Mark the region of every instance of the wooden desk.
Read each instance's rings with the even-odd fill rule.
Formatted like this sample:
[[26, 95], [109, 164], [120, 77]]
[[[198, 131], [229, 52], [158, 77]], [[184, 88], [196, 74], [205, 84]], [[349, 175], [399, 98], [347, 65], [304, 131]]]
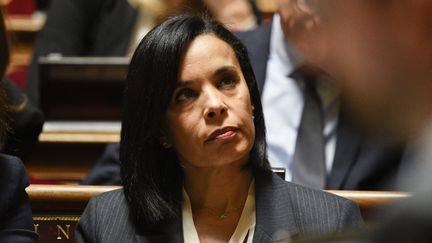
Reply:
[[104, 192], [119, 188], [120, 187], [97, 186], [77, 186], [55, 185], [32, 185], [27, 188], [27, 192], [29, 196], [33, 213], [33, 218], [35, 222], [35, 230], [39, 235], [39, 242], [47, 243], [54, 242], [74, 242], [74, 231], [77, 223], [89, 199]]
[[[73, 242], [75, 227], [89, 199], [104, 192], [121, 188], [116, 186], [79, 186], [57, 185], [30, 185], [27, 189], [33, 211], [35, 226], [40, 236], [40, 242]], [[381, 209], [394, 203], [410, 196], [409, 194], [398, 192], [381, 192], [359, 191], [328, 191], [337, 195], [356, 201], [361, 208], [362, 212], [366, 212], [371, 209]], [[364, 215], [366, 220], [369, 221], [368, 215]]]
[[7, 30], [11, 32], [22, 32], [37, 33], [43, 26], [45, 22], [45, 18], [41, 17], [37, 18], [31, 17], [33, 16], [21, 15], [7, 15], [5, 21], [5, 25]]
[[121, 126], [120, 121], [102, 122], [104, 121], [96, 122], [98, 121], [90, 122], [79, 122], [75, 121], [71, 122], [52, 122], [49, 121], [44, 124], [43, 131], [39, 137], [39, 142], [47, 144], [52, 143], [68, 143], [91, 144], [99, 144], [118, 143], [120, 140], [120, 134]]
[[60, 183], [73, 184], [78, 184], [87, 174], [97, 160], [102, 154], [107, 144], [120, 142], [120, 131], [121, 127], [120, 122], [47, 122], [44, 124], [43, 131], [38, 138], [40, 142], [36, 147], [26, 167], [31, 177], [40, 180], [46, 180]]

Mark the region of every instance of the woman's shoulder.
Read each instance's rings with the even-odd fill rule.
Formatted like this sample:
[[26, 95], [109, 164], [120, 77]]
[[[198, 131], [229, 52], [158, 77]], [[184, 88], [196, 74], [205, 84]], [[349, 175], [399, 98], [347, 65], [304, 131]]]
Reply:
[[[343, 203], [348, 203], [352, 202], [352, 201], [334, 194], [321, 190], [310, 188], [297, 184], [283, 180], [280, 176], [275, 173], [271, 172], [260, 172], [259, 176], [262, 180], [266, 181], [265, 184], [269, 184], [279, 192], [278, 194], [283, 194], [288, 195], [292, 198], [293, 197], [301, 199], [306, 200], [311, 203], [319, 203], [323, 201], [333, 201]], [[301, 200], [296, 202], [301, 203]]]
[[17, 190], [24, 190], [24, 188], [28, 186], [28, 180], [25, 168], [21, 160], [17, 157], [12, 156], [0, 153], [0, 186], [3, 190], [2, 189], [3, 194], [6, 194], [6, 191], [11, 191], [13, 194]]
[[119, 188], [121, 189], [112, 190], [112, 191], [105, 192], [93, 198], [89, 201], [89, 206], [93, 206], [97, 208], [99, 212], [99, 210], [110, 210], [115, 208], [119, 210], [119, 206], [126, 206], [127, 204], [126, 198], [125, 198], [123, 189]]
[[129, 208], [125, 197], [122, 189], [118, 189], [110, 191], [101, 194], [91, 199], [90, 200], [81, 218], [92, 218], [96, 219], [101, 222], [109, 222], [109, 219], [113, 217], [123, 218], [127, 219], [129, 214]]
[[132, 242], [134, 237], [133, 230], [135, 226], [131, 219], [128, 205], [122, 189], [118, 189], [112, 191], [106, 192], [90, 200], [84, 212], [81, 216], [75, 232], [76, 242], [125, 242]]
[[[268, 213], [272, 211], [276, 211], [278, 216], [294, 217], [297, 226], [302, 233], [308, 233], [321, 234], [327, 232], [338, 231], [344, 228], [357, 228], [363, 225], [362, 218], [358, 207], [355, 202], [331, 193], [306, 187], [285, 181], [277, 175], [271, 172], [267, 172], [258, 176], [256, 182], [256, 198], [261, 202], [260, 204], [264, 207], [258, 208]], [[264, 208], [270, 207], [274, 209]]]
[[9, 174], [16, 176], [16, 175], [21, 173], [25, 173], [24, 165], [23, 165], [21, 160], [17, 157], [8, 155], [1, 153], [0, 154], [0, 166], [2, 173]]

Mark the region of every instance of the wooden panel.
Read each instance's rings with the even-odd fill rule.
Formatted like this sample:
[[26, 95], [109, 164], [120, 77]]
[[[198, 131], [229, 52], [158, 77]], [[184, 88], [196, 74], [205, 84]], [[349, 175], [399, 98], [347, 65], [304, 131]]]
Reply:
[[108, 120], [120, 120], [123, 96], [124, 81], [127, 75], [130, 58], [126, 57], [66, 57], [55, 55], [39, 58], [41, 90], [41, 107], [48, 121], [49, 120], [80, 121], [85, 120], [89, 121]]
[[43, 130], [39, 137], [39, 143], [69, 143], [92, 144], [99, 144], [118, 143], [120, 140], [120, 134], [121, 126], [120, 121], [110, 122], [51, 122], [49, 121], [44, 124]]
[[39, 143], [36, 147], [28, 163], [26, 163], [26, 167], [31, 178], [38, 180], [47, 180], [56, 183], [78, 184], [87, 174], [97, 160], [102, 154], [105, 148], [105, 144], [77, 143]]
[[74, 230], [82, 212], [90, 198], [91, 198], [104, 192], [116, 189], [120, 187], [102, 186], [77, 186], [55, 185], [32, 185], [27, 188], [27, 192], [29, 196], [33, 213], [33, 218], [35, 222], [35, 230], [39, 235], [39, 242], [74, 242]]
[[78, 185], [74, 186], [70, 185], [30, 185], [26, 190], [30, 199], [32, 208], [34, 212], [44, 212], [48, 211], [72, 213], [76, 212], [79, 214], [83, 211], [89, 200], [91, 198], [105, 192], [121, 188], [118, 186], [88, 186]]
[[39, 139], [40, 143], [82, 143], [97, 144], [118, 143], [120, 140], [120, 133], [103, 133], [81, 132], [74, 132], [70, 133], [64, 132], [46, 132], [40, 134]]
[[39, 31], [43, 26], [45, 22], [45, 19], [40, 17], [38, 18], [33, 18], [32, 16], [22, 15], [7, 15], [5, 21], [5, 25], [7, 30], [11, 32], [26, 32], [35, 33]]
[[410, 194], [402, 192], [394, 192], [372, 191], [353, 191], [343, 190], [335, 191], [329, 190], [328, 192], [335, 194], [342, 197], [347, 198], [351, 200], [356, 202], [362, 210], [368, 210], [382, 207], [387, 206], [393, 204], [397, 201], [406, 198], [410, 196]]
[[[34, 210], [46, 210], [69, 211], [82, 211], [90, 198], [91, 198], [105, 192], [122, 188], [119, 186], [107, 186], [57, 185], [30, 185], [26, 190], [29, 195]], [[357, 202], [360, 208], [365, 210], [375, 208], [383, 207], [391, 205], [400, 200], [410, 197], [410, 193], [400, 192], [370, 191], [355, 191], [329, 190], [328, 192]]]

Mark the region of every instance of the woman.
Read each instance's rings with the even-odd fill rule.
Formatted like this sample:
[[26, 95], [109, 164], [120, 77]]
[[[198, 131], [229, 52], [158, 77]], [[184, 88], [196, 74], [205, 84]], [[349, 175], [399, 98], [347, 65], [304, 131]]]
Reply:
[[76, 233], [77, 242], [272, 242], [287, 239], [291, 236], [303, 234], [320, 234], [340, 230], [345, 227], [359, 227], [362, 223], [358, 209], [354, 203], [345, 199], [285, 182], [270, 171], [266, 155], [265, 130], [260, 98], [253, 73], [244, 46], [227, 30], [217, 22], [198, 17], [180, 16], [166, 21], [151, 31], [140, 43], [132, 58], [126, 83], [120, 151], [124, 189], [107, 193], [90, 201], [78, 225]]

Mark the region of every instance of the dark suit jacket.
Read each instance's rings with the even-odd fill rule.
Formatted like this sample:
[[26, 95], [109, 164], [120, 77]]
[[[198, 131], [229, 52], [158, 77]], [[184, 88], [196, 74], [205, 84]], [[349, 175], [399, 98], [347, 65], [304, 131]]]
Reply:
[[124, 56], [128, 49], [132, 31], [135, 25], [137, 13], [129, 4], [127, 0], [62, 0], [60, 1], [52, 1], [45, 25], [38, 35], [35, 43], [33, 59], [31, 64], [28, 78], [26, 84], [26, 91], [31, 101], [38, 105], [39, 103], [39, 82], [37, 60], [40, 56], [45, 56], [51, 53], [59, 53], [65, 56]]
[[[326, 189], [347, 190], [383, 190], [394, 189], [393, 184], [394, 176], [395, 178], [401, 161], [403, 150], [403, 146], [387, 139], [378, 137], [366, 137], [351, 119], [342, 104], [337, 131], [337, 142], [333, 167], [330, 174], [327, 179]], [[263, 25], [252, 31], [235, 33], [240, 40], [244, 43], [248, 50], [252, 66], [255, 73], [259, 89], [262, 91], [264, 87], [267, 68], [267, 62], [270, 50], [271, 24], [267, 25]]]
[[[363, 222], [358, 208], [354, 202], [328, 193], [299, 186], [295, 184], [283, 181], [280, 177], [271, 172], [257, 172], [255, 178], [256, 222], [253, 242], [274, 242], [305, 234], [323, 234], [349, 228], [356, 228], [363, 227]], [[163, 221], [155, 225], [135, 224], [131, 219], [130, 212], [122, 190], [116, 190], [102, 195], [90, 201], [77, 226], [75, 236], [77, 242], [183, 242], [181, 216]]]
[[34, 227], [32, 217], [32, 213], [27, 194], [24, 189], [28, 186], [28, 180], [24, 166], [18, 158], [2, 154], [0, 154], [0, 225], [0, 242], [37, 242], [38, 236], [34, 231]]

